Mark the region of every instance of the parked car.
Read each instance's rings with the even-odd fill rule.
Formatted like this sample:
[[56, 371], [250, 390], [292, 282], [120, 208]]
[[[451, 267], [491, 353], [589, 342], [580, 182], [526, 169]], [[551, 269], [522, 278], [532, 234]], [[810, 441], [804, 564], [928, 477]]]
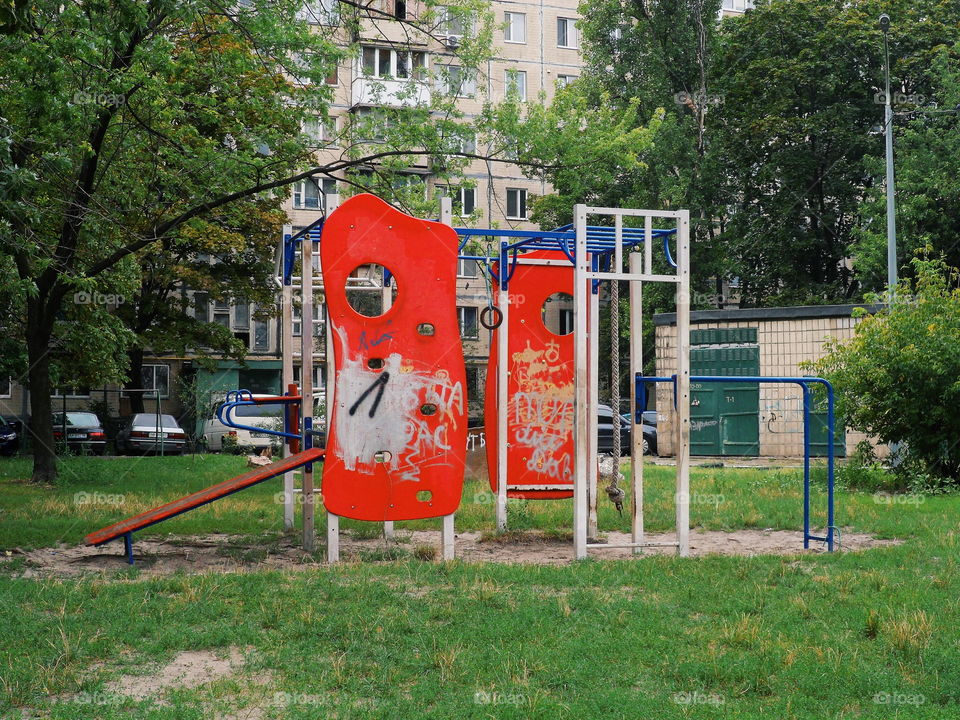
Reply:
[[118, 453], [149, 453], [182, 454], [186, 448], [186, 433], [173, 416], [166, 414], [159, 415], [159, 424], [157, 413], [138, 413], [124, 419], [116, 440]]
[[[275, 442], [274, 437], [267, 433], [229, 427], [220, 422], [215, 415], [204, 422], [203, 435], [207, 449], [215, 451], [223, 450], [223, 437], [228, 436], [235, 438], [236, 446], [243, 449], [258, 451], [271, 446]], [[239, 406], [233, 409], [232, 418], [241, 424], [268, 429], [282, 429], [282, 422], [284, 407], [282, 403], [272, 403], [259, 405]], [[255, 395], [254, 398], [269, 397], [269, 395]]]
[[[598, 453], [611, 453], [613, 449], [613, 409], [607, 405], [598, 405], [597, 413], [598, 417]], [[620, 439], [621, 455], [628, 456], [631, 450], [631, 438], [633, 425], [629, 413], [621, 415], [620, 430]], [[643, 441], [643, 454], [656, 453], [656, 428], [645, 423], [642, 425]]]
[[73, 452], [103, 455], [106, 449], [106, 436], [102, 422], [95, 413], [86, 411], [60, 411], [53, 413], [53, 432], [55, 441], [59, 445], [64, 445]]
[[15, 454], [19, 447], [19, 440], [18, 423], [9, 421], [0, 415], [0, 454], [9, 456]]
[[[613, 409], [607, 405], [599, 405], [597, 410], [598, 420], [598, 453], [611, 453], [613, 449]], [[620, 432], [620, 441], [621, 455], [626, 456], [630, 454], [632, 429], [633, 425], [629, 413], [621, 415]], [[643, 423], [642, 427], [643, 439], [643, 454], [656, 454], [656, 427]]]

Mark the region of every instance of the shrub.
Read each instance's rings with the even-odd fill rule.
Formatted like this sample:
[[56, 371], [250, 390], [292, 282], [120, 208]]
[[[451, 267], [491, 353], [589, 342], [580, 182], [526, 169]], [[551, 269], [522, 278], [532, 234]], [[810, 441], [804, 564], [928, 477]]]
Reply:
[[913, 295], [908, 281], [901, 283], [895, 295], [881, 311], [872, 315], [862, 311], [853, 338], [845, 342], [828, 340], [828, 355], [807, 367], [831, 380], [837, 389], [838, 409], [850, 427], [878, 438], [883, 442], [902, 444], [895, 471], [907, 484], [919, 475], [928, 475], [936, 486], [955, 482], [960, 478], [960, 414], [956, 410], [960, 400], [960, 290], [956, 289], [959, 272], [937, 260], [916, 259], [914, 263], [917, 276]]

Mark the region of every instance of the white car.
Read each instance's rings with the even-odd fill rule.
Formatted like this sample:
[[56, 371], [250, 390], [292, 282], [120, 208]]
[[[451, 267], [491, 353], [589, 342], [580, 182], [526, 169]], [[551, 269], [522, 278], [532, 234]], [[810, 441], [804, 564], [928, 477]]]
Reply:
[[[235, 437], [237, 446], [244, 449], [262, 450], [281, 440], [277, 437], [267, 433], [229, 427], [220, 422], [215, 415], [204, 423], [203, 434], [208, 450], [219, 451], [223, 449], [223, 438], [228, 435]], [[231, 415], [234, 421], [247, 426], [283, 431], [283, 423], [284, 403], [270, 403], [259, 405], [243, 405], [233, 408]], [[255, 395], [254, 398], [275, 397], [270, 395]]]
[[[215, 415], [204, 423], [203, 435], [208, 451], [222, 451], [224, 436], [231, 435], [236, 438], [236, 443], [239, 448], [258, 451], [282, 442], [282, 438], [268, 433], [229, 427], [220, 422]], [[242, 425], [279, 431], [283, 431], [284, 403], [267, 403], [258, 405], [241, 405], [233, 408], [231, 415], [232, 419]], [[318, 406], [315, 410], [315, 443], [323, 425], [322, 407]], [[273, 395], [253, 394], [253, 398], [277, 397]]]

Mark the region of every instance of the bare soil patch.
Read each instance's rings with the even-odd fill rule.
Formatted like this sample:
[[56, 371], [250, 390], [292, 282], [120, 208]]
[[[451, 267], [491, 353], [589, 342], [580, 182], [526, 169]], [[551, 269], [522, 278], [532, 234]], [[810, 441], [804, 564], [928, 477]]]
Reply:
[[[287, 537], [268, 541], [224, 534], [136, 539], [136, 565], [142, 576], [168, 575], [177, 572], [197, 573], [214, 572], [228, 573], [272, 569], [301, 569], [322, 564], [322, 551], [313, 557], [299, 548], [297, 537]], [[573, 548], [570, 539], [550, 537], [535, 531], [510, 534], [503, 539], [475, 532], [464, 532], [457, 535], [457, 558], [467, 562], [481, 562], [562, 565], [573, 561]], [[825, 552], [824, 544], [816, 543], [808, 550], [803, 549], [801, 532], [753, 529], [732, 532], [691, 530], [691, 555], [696, 557], [714, 554], [747, 556], [764, 555], [796, 555]], [[28, 565], [17, 574], [22, 577], [71, 577], [93, 572], [117, 572], [128, 568], [120, 541], [97, 548], [82, 546], [62, 546], [20, 552]], [[411, 557], [415, 547], [440, 545], [440, 531], [398, 531], [396, 541], [388, 543], [381, 538], [354, 538], [345, 532], [340, 540], [342, 559], [366, 562]], [[841, 551], [858, 551], [900, 544], [901, 540], [880, 538], [847, 530], [842, 533]], [[620, 559], [632, 557], [632, 550], [625, 548], [591, 549], [591, 556], [603, 559]], [[652, 533], [645, 536], [648, 542], [667, 543], [676, 541], [674, 533]], [[613, 532], [606, 535], [607, 542], [612, 545], [630, 542], [629, 534]], [[672, 554], [676, 549], [669, 547], [645, 548], [644, 555]]]

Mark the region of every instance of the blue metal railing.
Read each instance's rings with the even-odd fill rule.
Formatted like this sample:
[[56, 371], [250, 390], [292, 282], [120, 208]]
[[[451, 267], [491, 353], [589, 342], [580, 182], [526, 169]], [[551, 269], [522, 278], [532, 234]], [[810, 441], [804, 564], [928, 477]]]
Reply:
[[[807, 549], [811, 540], [825, 542], [830, 553], [834, 550], [835, 512], [835, 396], [832, 384], [825, 379], [816, 377], [712, 376], [690, 376], [690, 383], [766, 383], [797, 384], [802, 388], [803, 400], [804, 436], [803, 440], [804, 454], [804, 548]], [[827, 412], [827, 536], [817, 536], [810, 533], [811, 504], [810, 495], [810, 476], [811, 442], [810, 437], [811, 385], [820, 385], [826, 388], [828, 405]], [[678, 403], [676, 375], [665, 377], [651, 377], [638, 374], [635, 379], [636, 406], [642, 411], [647, 401], [646, 382], [668, 382], [673, 384], [675, 409]]]

